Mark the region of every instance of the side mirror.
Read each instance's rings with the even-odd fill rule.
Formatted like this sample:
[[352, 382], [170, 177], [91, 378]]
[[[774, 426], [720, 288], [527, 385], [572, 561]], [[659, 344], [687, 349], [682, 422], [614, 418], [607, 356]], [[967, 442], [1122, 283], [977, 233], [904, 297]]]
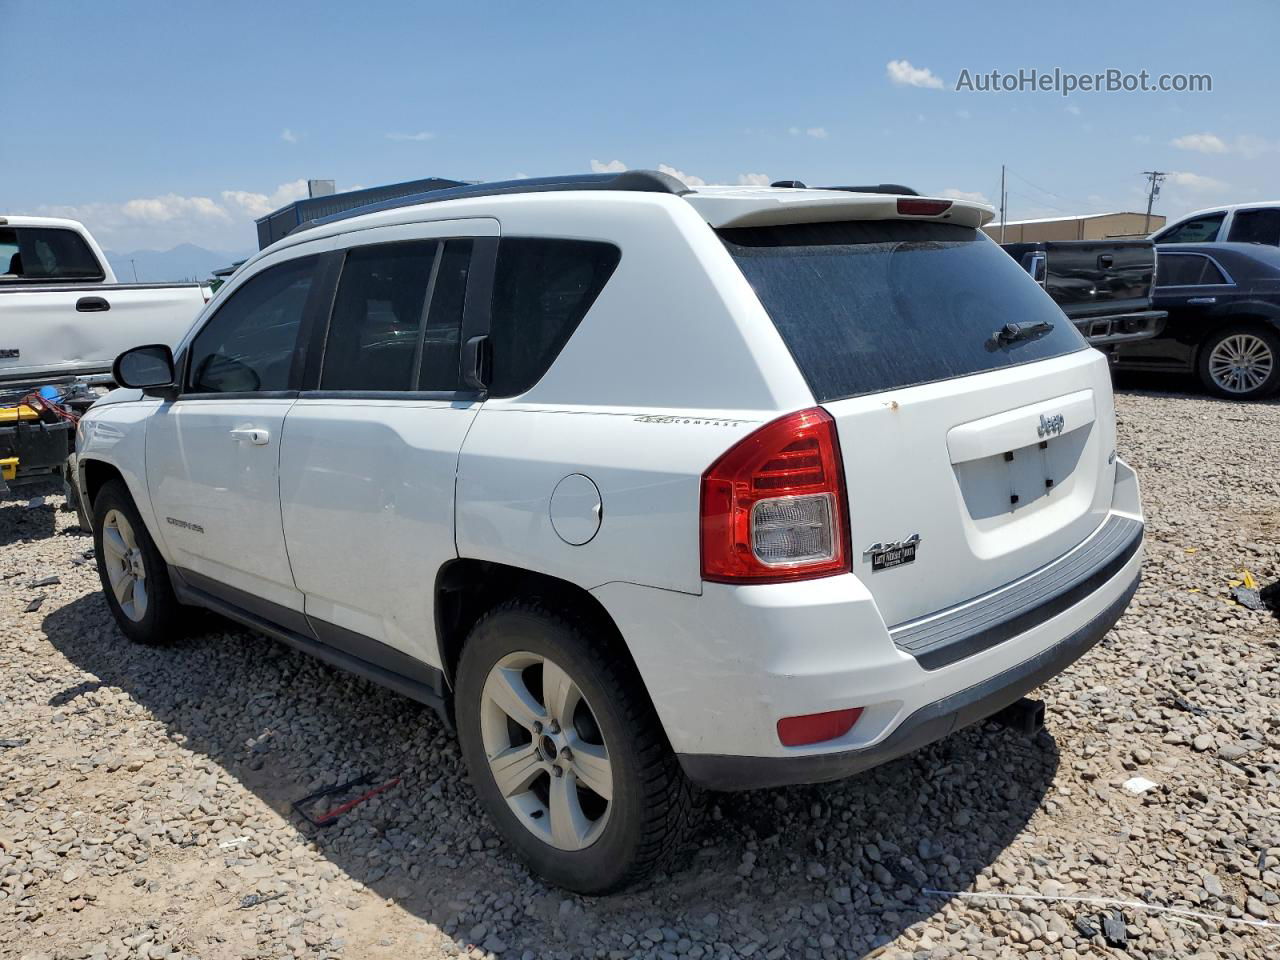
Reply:
[[112, 366], [113, 378], [118, 385], [143, 390], [147, 396], [172, 397], [176, 391], [176, 372], [171, 348], [163, 344], [153, 344], [132, 348], [119, 355]]

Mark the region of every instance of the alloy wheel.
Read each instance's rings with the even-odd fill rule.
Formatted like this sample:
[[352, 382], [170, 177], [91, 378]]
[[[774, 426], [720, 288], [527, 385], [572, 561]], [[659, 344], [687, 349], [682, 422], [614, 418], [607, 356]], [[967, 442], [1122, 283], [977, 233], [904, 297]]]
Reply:
[[112, 591], [122, 612], [132, 621], [139, 622], [145, 617], [148, 605], [145, 562], [131, 524], [126, 516], [118, 510], [112, 509], [106, 515], [103, 522], [102, 542], [105, 568]]
[[1209, 373], [1214, 383], [1224, 391], [1237, 394], [1248, 393], [1259, 389], [1271, 376], [1276, 360], [1269, 344], [1259, 336], [1249, 333], [1237, 333], [1226, 337], [1212, 348], [1208, 362]]
[[578, 685], [561, 666], [546, 657], [528, 652], [516, 652], [503, 657], [488, 673], [482, 693], [480, 716], [481, 735], [488, 764], [497, 787], [520, 824], [549, 845], [567, 851], [582, 850], [596, 841], [605, 829], [612, 806], [613, 776], [609, 753], [595, 715]]

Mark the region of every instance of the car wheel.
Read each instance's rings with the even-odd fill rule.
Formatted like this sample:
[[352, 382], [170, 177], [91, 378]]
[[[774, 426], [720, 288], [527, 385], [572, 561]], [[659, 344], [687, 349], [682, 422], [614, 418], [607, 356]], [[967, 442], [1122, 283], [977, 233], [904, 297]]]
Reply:
[[119, 481], [108, 481], [99, 491], [93, 502], [93, 530], [96, 562], [106, 600], [122, 632], [131, 640], [147, 644], [164, 644], [180, 636], [181, 608], [174, 595], [165, 563], [149, 534], [126, 487]]
[[1253, 399], [1266, 396], [1280, 387], [1280, 335], [1261, 327], [1239, 326], [1228, 328], [1215, 334], [1204, 343], [1199, 353], [1198, 366], [1199, 377], [1207, 389], [1216, 395], [1233, 399]]
[[459, 737], [472, 783], [488, 815], [513, 848], [535, 873], [562, 887], [583, 894], [603, 894], [637, 882], [653, 871], [680, 843], [692, 818], [693, 792], [667, 742], [653, 707], [629, 665], [612, 653], [612, 643], [586, 623], [533, 602], [517, 601], [499, 606], [476, 623], [467, 640], [458, 666], [455, 704]]

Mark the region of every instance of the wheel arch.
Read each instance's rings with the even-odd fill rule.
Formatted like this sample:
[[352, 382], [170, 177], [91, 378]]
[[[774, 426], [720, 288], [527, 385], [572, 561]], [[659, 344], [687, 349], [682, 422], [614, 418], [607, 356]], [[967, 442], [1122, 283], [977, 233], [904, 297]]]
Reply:
[[494, 562], [468, 558], [460, 558], [447, 563], [438, 570], [435, 585], [435, 624], [440, 662], [448, 685], [452, 689], [460, 655], [470, 630], [485, 613], [504, 601], [524, 597], [538, 600], [556, 611], [585, 622], [600, 633], [603, 642], [611, 646], [623, 658], [648, 694], [643, 678], [619, 629], [608, 611], [594, 595], [579, 585], [547, 574]]
[[1194, 345], [1192, 357], [1192, 370], [1198, 370], [1199, 363], [1206, 345], [1209, 341], [1224, 331], [1233, 328], [1265, 330], [1274, 336], [1280, 336], [1280, 313], [1272, 314], [1261, 311], [1230, 312], [1215, 318], [1212, 324], [1207, 325]]

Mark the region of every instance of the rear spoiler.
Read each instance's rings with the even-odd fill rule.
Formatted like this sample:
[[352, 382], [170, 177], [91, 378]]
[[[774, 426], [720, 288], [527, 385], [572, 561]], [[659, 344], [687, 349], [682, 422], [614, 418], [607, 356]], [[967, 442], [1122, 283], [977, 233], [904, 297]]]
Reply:
[[776, 226], [786, 224], [856, 220], [919, 220], [953, 223], [977, 229], [993, 219], [996, 212], [992, 207], [970, 201], [875, 193], [852, 193], [840, 188], [771, 191], [750, 196], [692, 192], [683, 197], [712, 228]]

